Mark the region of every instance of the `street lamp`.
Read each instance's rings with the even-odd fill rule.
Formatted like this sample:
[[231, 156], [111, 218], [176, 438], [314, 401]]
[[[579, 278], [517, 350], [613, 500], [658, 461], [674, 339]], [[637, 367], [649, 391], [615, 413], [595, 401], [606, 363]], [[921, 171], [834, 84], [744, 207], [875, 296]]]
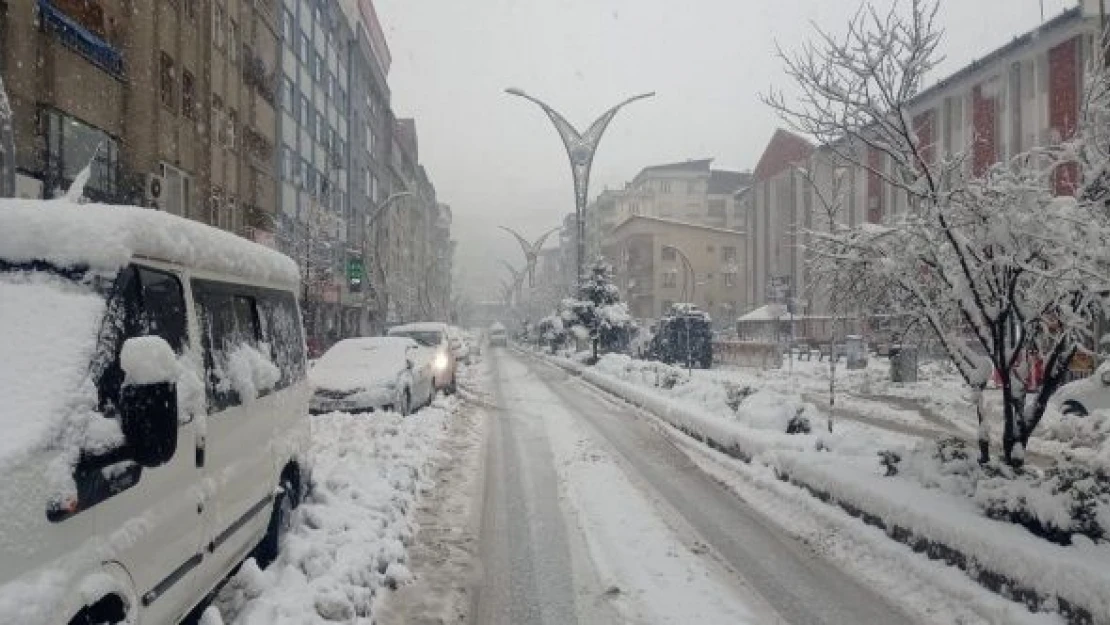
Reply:
[[[364, 258], [369, 255], [367, 249], [369, 245], [369, 231], [372, 225], [391, 207], [400, 199], [413, 196], [411, 191], [397, 191], [388, 196], [367, 216], [364, 226], [364, 233], [363, 240], [364, 250], [363, 254]], [[382, 279], [381, 292], [387, 299], [380, 312], [384, 315], [387, 311], [388, 301], [388, 294], [384, 283], [386, 274], [378, 247], [378, 231], [375, 231], [375, 236], [373, 249], [375, 262]]]
[[574, 188], [577, 241], [576, 246], [576, 257], [577, 283], [581, 285], [584, 250], [584, 223], [583, 216], [588, 196], [589, 176], [593, 159], [603, 133], [619, 109], [634, 101], [654, 96], [654, 92], [645, 93], [631, 97], [609, 109], [590, 125], [585, 133], [580, 133], [561, 115], [544, 102], [526, 93], [518, 88], [507, 88], [506, 93], [527, 99], [541, 107], [554, 125], [564, 144], [571, 166]]

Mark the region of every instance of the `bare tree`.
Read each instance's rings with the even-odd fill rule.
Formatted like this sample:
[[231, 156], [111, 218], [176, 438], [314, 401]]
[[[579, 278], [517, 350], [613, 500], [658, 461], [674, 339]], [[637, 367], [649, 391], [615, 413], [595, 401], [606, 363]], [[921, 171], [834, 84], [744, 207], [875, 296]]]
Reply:
[[[1021, 155], [971, 176], [962, 155], [944, 156], [919, 138], [925, 121], [913, 116], [912, 105], [927, 72], [937, 64], [936, 1], [911, 0], [907, 11], [897, 5], [881, 14], [868, 4], [855, 14], [841, 38], [818, 29], [816, 41], [795, 54], [779, 53], [801, 95], [794, 101], [777, 91], [764, 98], [795, 130], [816, 138], [838, 156], [906, 196], [909, 208], [903, 215], [886, 215], [881, 224], [867, 223], [826, 233], [811, 232], [809, 244], [818, 266], [841, 276], [856, 276], [856, 290], [866, 304], [929, 328], [977, 398], [981, 462], [989, 459], [990, 419], [981, 394], [995, 371], [1002, 391], [1003, 453], [1009, 463], [1021, 465], [1028, 440], [1042, 418], [1050, 395], [1067, 379], [1072, 356], [1092, 344], [1093, 318], [1102, 308], [1102, 294], [1110, 290], [1107, 268], [1110, 264], [1110, 218], [1106, 209], [1107, 115], [1110, 93], [1105, 70], [1099, 65], [1085, 82], [1077, 133], [1058, 144]], [[1031, 399], [1029, 369], [1034, 356], [1044, 359], [1043, 381]], [[1074, 183], [1075, 196], [1055, 194], [1062, 180]], [[882, 155], [891, 167], [877, 165], [874, 155]]]

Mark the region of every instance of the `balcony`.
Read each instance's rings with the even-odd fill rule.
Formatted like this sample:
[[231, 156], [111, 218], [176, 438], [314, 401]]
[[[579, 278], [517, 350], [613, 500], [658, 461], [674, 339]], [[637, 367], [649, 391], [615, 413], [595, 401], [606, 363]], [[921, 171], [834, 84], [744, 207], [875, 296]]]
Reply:
[[65, 45], [113, 76], [122, 78], [124, 71], [123, 55], [99, 36], [56, 7], [48, 0], [38, 0], [41, 29], [45, 32], [51, 32]]

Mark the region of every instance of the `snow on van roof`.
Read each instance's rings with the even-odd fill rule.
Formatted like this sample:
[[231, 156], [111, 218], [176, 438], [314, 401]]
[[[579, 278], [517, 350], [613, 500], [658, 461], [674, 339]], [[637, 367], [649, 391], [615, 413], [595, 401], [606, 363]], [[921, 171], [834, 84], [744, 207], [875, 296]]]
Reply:
[[294, 288], [300, 282], [297, 264], [281, 253], [233, 234], [192, 220], [155, 210], [129, 206], [72, 203], [64, 200], [30, 200], [0, 199], [0, 258], [15, 263], [43, 261], [62, 267], [85, 265], [93, 269], [116, 271], [136, 256], [176, 263], [191, 267]]

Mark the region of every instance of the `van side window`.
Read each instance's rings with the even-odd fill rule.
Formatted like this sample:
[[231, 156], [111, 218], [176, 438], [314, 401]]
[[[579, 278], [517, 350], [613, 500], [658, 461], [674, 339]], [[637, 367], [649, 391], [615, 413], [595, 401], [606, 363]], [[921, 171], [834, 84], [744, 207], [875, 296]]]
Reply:
[[143, 334], [155, 334], [165, 339], [176, 353], [181, 353], [187, 338], [187, 319], [181, 284], [177, 277], [166, 273], [145, 268], [139, 268], [143, 305]]
[[269, 344], [273, 361], [280, 369], [281, 377], [276, 388], [284, 388], [305, 378], [304, 342], [301, 319], [297, 308], [295, 296], [289, 292], [267, 290], [259, 296], [257, 302], [264, 340]]
[[124, 376], [118, 360], [124, 341], [129, 338], [150, 335], [161, 336], [179, 355], [187, 340], [187, 323], [184, 299], [181, 282], [173, 274], [145, 267], [129, 266], [119, 272], [109, 295], [108, 308], [100, 333], [98, 356], [92, 366], [92, 376], [97, 382], [100, 412], [106, 416], [116, 417], [119, 395]]
[[[268, 324], [266, 317], [268, 290], [225, 283], [195, 279], [192, 283], [201, 331], [201, 339], [206, 377], [206, 390], [210, 414], [241, 404], [243, 400], [231, 382], [230, 364], [232, 355], [244, 345], [256, 349], [280, 367], [275, 356], [274, 340], [263, 329]], [[263, 389], [260, 394], [265, 395], [270, 389]], [[276, 388], [283, 388], [280, 380]]]

